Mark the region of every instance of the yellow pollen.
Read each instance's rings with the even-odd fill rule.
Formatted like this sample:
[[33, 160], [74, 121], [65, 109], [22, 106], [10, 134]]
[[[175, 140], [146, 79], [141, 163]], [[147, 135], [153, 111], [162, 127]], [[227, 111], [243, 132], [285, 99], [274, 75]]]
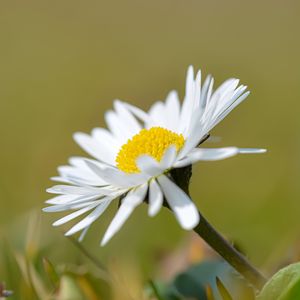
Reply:
[[162, 158], [166, 150], [172, 145], [174, 145], [178, 152], [183, 146], [185, 141], [183, 135], [175, 133], [167, 129], [159, 127], [153, 127], [149, 129], [143, 129], [137, 134], [127, 141], [120, 149], [116, 159], [116, 164], [119, 169], [127, 173], [139, 173], [140, 171], [136, 164], [136, 160], [139, 156], [143, 155], [147, 155], [151, 156], [159, 162]]

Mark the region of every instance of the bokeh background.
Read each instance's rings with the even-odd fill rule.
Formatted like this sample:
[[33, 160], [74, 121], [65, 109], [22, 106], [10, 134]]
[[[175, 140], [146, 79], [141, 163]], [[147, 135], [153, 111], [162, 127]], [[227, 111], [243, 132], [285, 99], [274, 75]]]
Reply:
[[[212, 135], [223, 138], [217, 143], [206, 144], [211, 147], [225, 146], [262, 147], [269, 149], [267, 154], [250, 156], [243, 155], [220, 162], [200, 163], [194, 168], [191, 193], [200, 210], [225, 235], [237, 242], [255, 264], [263, 268], [279, 253], [285, 253], [300, 236], [300, 117], [300, 38], [300, 6], [297, 0], [238, 1], [166, 0], [139, 1], [135, 0], [113, 1], [77, 1], [3, 0], [0, 4], [0, 134], [1, 138], [0, 159], [0, 229], [1, 239], [17, 245], [24, 235], [24, 227], [33, 209], [39, 212], [48, 196], [44, 190], [52, 184], [48, 178], [56, 174], [56, 167], [66, 163], [69, 156], [84, 154], [71, 138], [75, 131], [89, 132], [93, 127], [104, 126], [103, 113], [112, 106], [112, 101], [116, 98], [128, 101], [145, 109], [154, 101], [164, 98], [171, 89], [177, 89], [182, 99], [187, 68], [191, 63], [196, 68], [201, 68], [204, 74], [212, 73], [218, 84], [229, 77], [237, 77], [250, 88], [251, 96], [212, 131]], [[97, 246], [116, 209], [116, 204], [92, 227], [84, 244], [104, 262], [113, 258], [133, 260], [139, 265], [145, 277], [150, 277], [153, 271], [153, 260], [162, 251], [168, 252], [188, 234], [180, 229], [172, 215], [166, 210], [153, 219], [147, 217], [146, 204], [138, 208], [117, 236], [104, 249]], [[48, 256], [56, 263], [63, 261], [75, 262], [81, 254], [62, 235], [62, 229], [52, 228], [51, 223], [60, 216], [43, 214], [40, 230], [43, 242], [50, 250]]]

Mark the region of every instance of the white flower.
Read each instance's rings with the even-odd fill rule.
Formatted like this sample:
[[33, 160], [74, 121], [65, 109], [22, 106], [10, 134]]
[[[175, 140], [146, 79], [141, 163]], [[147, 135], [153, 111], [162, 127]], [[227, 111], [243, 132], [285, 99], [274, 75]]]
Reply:
[[114, 101], [114, 111], [108, 111], [104, 116], [109, 129], [97, 128], [93, 129], [90, 135], [83, 133], [75, 133], [74, 139], [93, 159], [73, 157], [69, 160], [70, 165], [58, 167], [59, 176], [52, 179], [65, 184], [54, 186], [46, 191], [58, 195], [45, 203], [53, 205], [43, 209], [47, 212], [54, 212], [72, 210], [72, 213], [56, 221], [53, 225], [58, 226], [89, 212], [86, 216], [66, 233], [67, 236], [83, 230], [79, 239], [82, 240], [91, 224], [102, 215], [112, 201], [122, 196], [121, 204], [106, 232], [100, 245], [105, 245], [121, 227], [136, 207], [142, 203], [148, 194], [149, 215], [154, 216], [159, 212], [165, 199], [183, 228], [189, 230], [195, 227], [199, 221], [199, 214], [196, 207], [187, 194], [174, 183], [169, 175], [169, 171], [174, 168], [180, 168], [202, 160], [209, 161], [224, 159], [240, 153], [263, 153], [264, 149], [241, 149], [234, 147], [211, 149], [198, 147], [202, 139], [228, 114], [247, 97], [246, 86], [240, 85], [238, 79], [229, 79], [213, 92], [213, 78], [208, 76], [201, 87], [201, 71], [194, 77], [193, 67], [189, 67], [187, 75], [185, 96], [182, 106], [175, 91], [171, 91], [164, 102], [156, 102], [147, 113], [138, 108], [118, 100]]

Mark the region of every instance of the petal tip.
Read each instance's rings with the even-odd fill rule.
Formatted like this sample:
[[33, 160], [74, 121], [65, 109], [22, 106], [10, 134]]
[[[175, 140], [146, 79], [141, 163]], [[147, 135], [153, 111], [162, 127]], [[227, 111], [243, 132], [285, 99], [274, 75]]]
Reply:
[[264, 153], [268, 152], [267, 149], [258, 149], [258, 153]]
[[200, 215], [198, 212], [192, 219], [191, 217], [191, 221], [189, 223], [181, 224], [182, 228], [186, 230], [191, 230], [195, 228], [199, 223], [200, 221]]
[[154, 217], [158, 214], [159, 210], [157, 209], [153, 209], [149, 208], [148, 212], [148, 216], [153, 218]]
[[239, 153], [244, 154], [259, 154], [266, 153], [267, 151], [267, 149], [253, 148], [241, 148], [240, 150], [239, 148]]
[[73, 235], [74, 233], [72, 231], [72, 229], [64, 233], [64, 236], [68, 237], [69, 236]]
[[60, 225], [60, 222], [58, 221], [56, 221], [52, 223], [52, 226], [56, 227]]
[[74, 134], [72, 135], [74, 140], [77, 142], [82, 136], [84, 134], [80, 132], [74, 132], [76, 133], [72, 133]]
[[106, 246], [107, 242], [108, 243], [110, 239], [105, 236], [104, 236], [100, 243], [101, 248], [102, 247]]

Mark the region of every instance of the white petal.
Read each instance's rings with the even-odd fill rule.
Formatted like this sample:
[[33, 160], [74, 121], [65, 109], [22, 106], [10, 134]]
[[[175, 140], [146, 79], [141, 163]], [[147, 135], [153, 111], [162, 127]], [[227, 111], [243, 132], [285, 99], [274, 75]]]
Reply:
[[222, 113], [233, 104], [235, 103], [238, 98], [244, 94], [247, 88], [247, 86], [241, 85], [236, 89], [232, 91], [231, 91], [226, 95], [223, 96], [217, 108], [214, 113], [214, 118]]
[[178, 155], [179, 160], [180, 159], [184, 157], [193, 149], [198, 146], [199, 143], [203, 138], [206, 134], [207, 132], [205, 131], [204, 124], [201, 124], [201, 122], [195, 122], [195, 125], [190, 128], [190, 131], [188, 137], [186, 137], [185, 143], [183, 147], [180, 151]]
[[[191, 116], [192, 120], [188, 119], [185, 121], [186, 125], [189, 121], [189, 126], [185, 128], [188, 131], [184, 134], [186, 137], [186, 142], [179, 155], [180, 159], [188, 154], [191, 150], [197, 146], [202, 138], [215, 126], [222, 120], [239, 104], [247, 97], [249, 93], [245, 91], [246, 87], [242, 85], [237, 88], [239, 80], [235, 79], [230, 79], [226, 81], [210, 96], [212, 89], [212, 79], [208, 89], [209, 80], [205, 81], [200, 101], [200, 109], [196, 109]], [[205, 101], [201, 98], [207, 93], [207, 98]]]
[[[108, 151], [112, 153], [109, 153], [110, 164], [113, 165], [115, 164], [115, 159], [119, 150], [119, 149], [122, 144], [109, 130], [102, 128], [94, 128], [91, 133], [92, 136], [96, 142], [100, 145], [103, 150], [104, 151]], [[103, 155], [102, 153], [101, 151], [101, 155]]]
[[103, 180], [97, 176], [90, 170], [88, 168], [84, 169], [71, 166], [61, 166], [57, 169], [61, 177], [66, 179], [70, 182], [81, 185], [100, 186], [108, 184]]
[[235, 88], [237, 87], [239, 80], [235, 79], [230, 79], [225, 82], [225, 84], [221, 85], [213, 94], [207, 107], [205, 111], [205, 117], [208, 121], [212, 119], [221, 112], [229, 106], [234, 102]]
[[178, 161], [174, 164], [174, 167], [180, 168], [185, 166], [190, 165], [198, 161], [209, 161], [220, 160], [228, 158], [238, 154], [239, 153], [239, 149], [235, 147], [228, 147], [224, 148], [217, 148], [213, 149], [205, 148], [201, 148], [195, 149], [191, 152], [184, 158]]
[[[88, 205], [102, 202], [103, 196], [104, 195], [90, 195], [86, 194], [88, 195], [74, 195], [77, 197], [66, 201], [66, 200], [60, 203], [57, 201], [57, 197], [51, 200], [46, 201], [46, 203], [50, 204], [54, 204], [54, 206], [47, 207], [43, 208], [43, 211], [48, 212], [53, 212], [64, 211], [72, 209], [77, 209], [88, 206]], [[124, 192], [120, 190], [118, 193]], [[110, 195], [113, 195], [113, 192], [111, 192]]]
[[267, 151], [266, 149], [252, 148], [239, 148], [239, 153], [244, 154], [255, 154], [266, 153]]
[[201, 95], [199, 105], [201, 110], [204, 111], [205, 108], [210, 99], [212, 92], [212, 90], [214, 82], [214, 78], [209, 75], [208, 75], [205, 80], [201, 91]]
[[108, 197], [107, 198], [107, 199], [102, 202], [96, 207], [92, 213], [91, 213], [86, 217], [74, 226], [67, 232], [64, 234], [67, 236], [69, 236], [85, 228], [91, 224], [99, 217], [100, 217], [107, 208], [111, 202], [114, 198]]
[[125, 106], [138, 118], [145, 123], [149, 123], [153, 122], [153, 121], [150, 116], [150, 115], [145, 112], [139, 108], [135, 106], [131, 105], [127, 103], [124, 103]]
[[162, 206], [163, 202], [163, 194], [160, 188], [155, 179], [150, 182], [149, 193], [149, 205], [148, 212], [149, 216], [153, 217], [154, 216], [158, 213]]
[[92, 137], [86, 134], [82, 133], [75, 133], [73, 137], [75, 141], [79, 144], [79, 146], [83, 149], [89, 154], [95, 158], [108, 164], [113, 165], [115, 164], [115, 152], [116, 152], [115, 148], [111, 145], [107, 143], [100, 143], [99, 141]]
[[185, 131], [189, 126], [189, 125], [193, 111], [193, 109], [195, 101], [195, 88], [194, 75], [194, 71], [192, 66], [191, 65], [188, 69], [186, 81], [186, 91], [184, 100], [182, 106], [180, 117], [180, 123], [179, 132], [185, 132]]
[[55, 226], [59, 226], [68, 222], [92, 209], [96, 206], [96, 204], [92, 204], [79, 210], [68, 215], [56, 221], [51, 225]]
[[130, 131], [127, 126], [123, 124], [123, 123], [118, 116], [114, 111], [110, 110], [105, 113], [105, 118], [107, 126], [114, 136], [119, 142], [123, 144], [130, 136]]
[[230, 78], [225, 81], [214, 91], [210, 101], [213, 102], [217, 101], [221, 106], [221, 104], [224, 100], [226, 104], [227, 101], [230, 101], [231, 97], [232, 94], [237, 87], [239, 83], [239, 80], [234, 78]]
[[168, 127], [166, 127], [174, 132], [178, 132], [179, 123], [180, 111], [180, 104], [177, 92], [175, 91], [171, 91], [168, 95], [166, 99], [165, 106], [165, 115], [162, 116], [167, 119]]
[[77, 197], [78, 199], [78, 195], [66, 194], [64, 195], [60, 195], [50, 199], [46, 201], [45, 202], [45, 203], [52, 204], [65, 204], [70, 202], [76, 199]]
[[65, 185], [57, 185], [45, 190], [49, 193], [58, 194], [64, 194], [83, 195], [91, 195], [89, 196], [96, 195], [106, 195], [112, 192], [110, 188], [103, 188], [99, 187], [99, 188], [92, 187], [88, 187]]
[[[97, 203], [93, 200], [87, 201], [83, 200], [75, 203], [70, 203], [62, 205], [57, 205], [46, 207], [42, 209], [45, 212], [60, 212], [69, 210], [73, 209], [74, 210], [83, 208], [95, 203]], [[100, 203], [102, 201], [100, 200], [96, 200]]]
[[102, 128], [96, 127], [98, 128], [94, 128], [91, 133], [92, 137], [100, 143], [102, 144], [111, 145], [111, 147], [116, 148], [118, 148], [120, 145], [118, 141], [108, 129]]
[[101, 245], [102, 246], [103, 246], [112, 238], [115, 233], [119, 231], [122, 226], [129, 217], [135, 208], [143, 201], [147, 191], [147, 186], [146, 184], [128, 193], [128, 194], [122, 201], [122, 203], [116, 214], [114, 218], [110, 224], [102, 240]]
[[51, 180], [57, 182], [67, 184], [74, 184], [74, 182], [66, 178], [58, 176], [54, 176], [50, 178]]
[[89, 229], [91, 225], [90, 225], [85, 228], [83, 230], [78, 239], [79, 242], [82, 242], [84, 238], [87, 233], [87, 232]]
[[165, 152], [160, 162], [158, 162], [152, 157], [148, 155], [142, 155], [137, 158], [136, 163], [141, 172], [153, 177], [161, 174], [166, 170], [172, 167], [173, 164], [176, 158], [177, 150], [176, 151], [176, 146], [171, 145]]
[[197, 209], [195, 205], [187, 195], [173, 182], [164, 175], [158, 177], [158, 181], [161, 187], [167, 201], [174, 213], [178, 221], [182, 227], [187, 230], [191, 230], [198, 224], [200, 220], [200, 216]]
[[[241, 85], [241, 86], [234, 90], [229, 88], [228, 91], [225, 92], [221, 95], [220, 95], [219, 99], [216, 99], [215, 108], [212, 107], [210, 115], [208, 118], [209, 119], [209, 123], [214, 122], [218, 119], [218, 115], [219, 116], [235, 103], [243, 94], [247, 94], [245, 92], [247, 88], [247, 86], [245, 86]], [[235, 87], [236, 85], [232, 86]], [[246, 98], [241, 98], [244, 99]]]
[[127, 142], [127, 140], [137, 133], [138, 133], [141, 128], [138, 122], [129, 108], [127, 103], [124, 103], [116, 99], [115, 106], [116, 112], [111, 110], [105, 113], [105, 118], [107, 125], [109, 129], [113, 134], [113, 135], [117, 140], [120, 145], [121, 145]]
[[163, 102], [159, 101], [156, 101], [151, 107], [149, 111], [149, 116], [151, 117], [151, 121], [146, 123], [146, 127], [149, 128], [154, 127], [158, 127], [169, 128], [168, 119], [166, 116], [165, 106]]
[[172, 145], [165, 151], [165, 152], [163, 157], [161, 161], [160, 160], [160, 165], [162, 170], [166, 170], [170, 168], [173, 164], [176, 158], [177, 154], [176, 146]]
[[[69, 164], [80, 169], [86, 170], [90, 171], [90, 170], [86, 164], [85, 161], [86, 157], [70, 157], [69, 160]], [[95, 128], [96, 131], [99, 128]], [[94, 130], [93, 128], [92, 133]]]
[[119, 100], [117, 100], [114, 102], [114, 106], [119, 119], [123, 121], [122, 122], [123, 126], [126, 126], [126, 128], [129, 134], [132, 136], [136, 134], [142, 129], [140, 125], [136, 119], [128, 109], [124, 103]]
[[199, 105], [201, 97], [201, 73], [200, 69], [197, 73], [195, 80], [195, 93], [194, 98], [195, 96], [195, 101], [193, 109], [199, 108]]
[[93, 171], [104, 180], [110, 184], [117, 187], [124, 188], [133, 187], [141, 184], [145, 182], [149, 179], [149, 177], [145, 177], [145, 175], [141, 173], [139, 174], [128, 174], [119, 170], [118, 169], [107, 166], [107, 167], [102, 166], [104, 167], [99, 166], [92, 161], [90, 160], [86, 160], [86, 162], [91, 169]]
[[150, 176], [155, 176], [159, 175], [164, 172], [164, 170], [156, 160], [152, 157], [148, 155], [141, 155], [141, 156], [137, 158], [136, 163], [141, 172], [146, 174]]
[[217, 116], [207, 124], [206, 129], [207, 133], [208, 132], [220, 122], [237, 106], [243, 101], [247, 98], [250, 93], [251, 92], [246, 92], [243, 94], [225, 109]]

